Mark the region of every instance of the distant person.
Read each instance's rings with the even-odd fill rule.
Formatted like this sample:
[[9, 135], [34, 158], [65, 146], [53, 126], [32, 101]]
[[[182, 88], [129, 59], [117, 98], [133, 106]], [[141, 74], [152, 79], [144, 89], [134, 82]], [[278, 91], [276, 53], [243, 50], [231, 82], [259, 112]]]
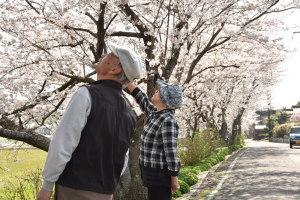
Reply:
[[182, 105], [182, 91], [180, 86], [176, 85], [171, 85], [161, 80], [157, 80], [157, 90], [151, 99], [152, 103], [148, 99], [147, 95], [142, 92], [135, 84], [131, 83], [128, 84], [127, 89], [135, 99], [144, 113], [146, 114], [146, 122], [141, 137], [140, 155], [139, 158], [143, 185], [148, 188], [148, 200], [171, 200], [171, 194], [179, 189], [178, 176], [180, 168], [180, 162], [177, 153], [177, 140], [179, 132], [179, 128], [174, 115], [174, 111]]
[[97, 81], [91, 84], [82, 87], [75, 93], [71, 99], [51, 141], [43, 173], [44, 182], [42, 188], [37, 196], [37, 200], [49, 200], [54, 186], [56, 182], [56, 191], [55, 198], [58, 200], [111, 200], [122, 173], [127, 165], [128, 157], [125, 156], [128, 152], [130, 141], [130, 137], [134, 130], [135, 126], [135, 117], [132, 110], [123, 97], [122, 85], [140, 77], [142, 70], [144, 67], [140, 57], [134, 52], [127, 48], [110, 45], [111, 53], [105, 55], [94, 65], [97, 75]]

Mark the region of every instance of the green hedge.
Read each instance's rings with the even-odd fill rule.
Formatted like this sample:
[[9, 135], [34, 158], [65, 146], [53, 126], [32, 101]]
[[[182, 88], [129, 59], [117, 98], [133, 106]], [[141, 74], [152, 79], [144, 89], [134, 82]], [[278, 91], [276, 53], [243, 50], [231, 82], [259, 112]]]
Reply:
[[181, 197], [183, 193], [184, 194], [190, 192], [190, 186], [184, 181], [180, 179], [179, 180], [180, 189], [173, 194], [173, 197]]
[[180, 140], [179, 145], [179, 149], [180, 149], [179, 153], [180, 159], [183, 165], [195, 165], [198, 161], [208, 157], [209, 156], [219, 148], [226, 146], [225, 142], [221, 139], [217, 130], [211, 129], [206, 129], [202, 131], [194, 134], [194, 136], [192, 137], [185, 138]]
[[174, 193], [173, 194], [172, 196], [175, 198], [181, 197], [182, 196], [182, 192], [181, 194], [180, 190], [178, 190]]
[[179, 178], [180, 190], [179, 190], [173, 194], [173, 197], [179, 197], [186, 193], [190, 191], [190, 186], [196, 184], [198, 180], [197, 175], [201, 172], [207, 171], [208, 170], [213, 166], [224, 160], [226, 156], [232, 153], [232, 151], [242, 147], [241, 145], [234, 145], [236, 146], [218, 148], [216, 152], [212, 154], [208, 157], [197, 162], [193, 165], [187, 166], [183, 166], [180, 171]]
[[186, 170], [182, 172], [180, 172], [179, 177], [179, 179], [183, 181], [189, 185], [190, 186], [191, 186], [197, 183], [198, 181], [197, 175], [194, 173], [187, 170]]
[[224, 160], [226, 155], [230, 154], [233, 151], [227, 147], [223, 147], [218, 149], [217, 148], [217, 152], [202, 160], [197, 162], [195, 165], [194, 170], [195, 168], [198, 172], [202, 171], [206, 171], [211, 168], [211, 167]]

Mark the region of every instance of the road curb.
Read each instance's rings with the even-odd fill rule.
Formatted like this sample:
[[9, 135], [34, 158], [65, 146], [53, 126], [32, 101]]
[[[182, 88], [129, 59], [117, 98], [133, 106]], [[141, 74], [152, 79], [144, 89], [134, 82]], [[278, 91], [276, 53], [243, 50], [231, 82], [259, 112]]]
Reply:
[[192, 200], [198, 197], [202, 191], [201, 190], [202, 185], [203, 183], [209, 175], [214, 174], [217, 169], [223, 164], [230, 159], [234, 157], [241, 152], [246, 151], [247, 147], [245, 147], [236, 151], [229, 155], [227, 155], [223, 161], [215, 165], [210, 169], [208, 171], [202, 172], [197, 175], [198, 179], [198, 181], [195, 185], [191, 186], [191, 188], [190, 192], [183, 195], [182, 197], [176, 198], [176, 200]]

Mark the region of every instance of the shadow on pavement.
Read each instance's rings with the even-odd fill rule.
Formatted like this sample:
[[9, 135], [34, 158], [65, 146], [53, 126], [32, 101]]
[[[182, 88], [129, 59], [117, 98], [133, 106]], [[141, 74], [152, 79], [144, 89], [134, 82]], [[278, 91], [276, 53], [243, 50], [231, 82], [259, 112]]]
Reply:
[[[245, 152], [237, 154], [222, 164], [215, 172], [216, 173], [210, 175], [202, 186], [201, 190], [214, 190], [225, 174], [229, 174], [224, 183], [213, 199], [231, 199], [229, 200], [238, 199], [300, 199], [300, 149], [290, 149], [289, 146], [268, 144], [267, 146], [256, 146], [248, 148]], [[242, 156], [238, 158], [237, 162], [230, 173], [227, 172], [229, 166], [236, 157], [240, 156], [242, 153]]]

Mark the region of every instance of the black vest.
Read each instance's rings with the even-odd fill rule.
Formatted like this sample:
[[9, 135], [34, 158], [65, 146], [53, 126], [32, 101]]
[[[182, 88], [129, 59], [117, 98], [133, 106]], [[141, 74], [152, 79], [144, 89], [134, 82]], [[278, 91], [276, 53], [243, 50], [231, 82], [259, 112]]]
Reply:
[[57, 183], [64, 186], [76, 189], [96, 192], [106, 194], [113, 194], [118, 183], [124, 163], [125, 155], [129, 147], [131, 133], [133, 133], [135, 125], [135, 118], [132, 110], [123, 97], [123, 95], [120, 84], [111, 80], [101, 80], [87, 86], [91, 97], [92, 106], [87, 122], [81, 134], [80, 142], [72, 155], [63, 172], [58, 179]]

